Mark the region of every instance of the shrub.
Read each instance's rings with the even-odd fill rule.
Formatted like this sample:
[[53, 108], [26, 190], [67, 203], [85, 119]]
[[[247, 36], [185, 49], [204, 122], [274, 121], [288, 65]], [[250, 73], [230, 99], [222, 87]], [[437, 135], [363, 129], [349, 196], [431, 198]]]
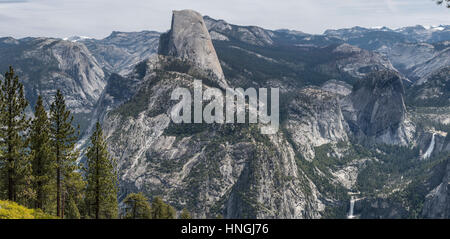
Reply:
[[56, 219], [58, 218], [44, 213], [40, 210], [29, 209], [18, 204], [14, 202], [6, 201], [0, 201], [0, 219]]

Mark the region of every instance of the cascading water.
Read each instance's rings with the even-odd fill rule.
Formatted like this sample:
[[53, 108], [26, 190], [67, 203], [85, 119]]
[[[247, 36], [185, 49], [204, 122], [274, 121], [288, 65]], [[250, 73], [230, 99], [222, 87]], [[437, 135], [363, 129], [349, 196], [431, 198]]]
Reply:
[[430, 157], [434, 150], [435, 144], [435, 133], [433, 133], [430, 145], [429, 146], [425, 153], [423, 154], [422, 159], [428, 159]]
[[356, 217], [353, 215], [354, 213], [354, 207], [356, 199], [352, 196], [351, 195], [350, 205], [350, 209], [347, 217], [348, 219], [352, 219]]

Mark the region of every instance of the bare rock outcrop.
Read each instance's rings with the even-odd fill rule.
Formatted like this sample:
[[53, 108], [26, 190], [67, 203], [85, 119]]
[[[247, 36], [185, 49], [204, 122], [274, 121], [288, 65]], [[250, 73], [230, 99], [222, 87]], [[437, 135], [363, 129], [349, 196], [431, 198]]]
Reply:
[[343, 112], [353, 134], [359, 137], [370, 138], [375, 140], [375, 142], [388, 144], [401, 145], [407, 145], [411, 137], [412, 126], [408, 124], [406, 107], [404, 100], [405, 93], [401, 77], [395, 72], [387, 70], [371, 73], [364, 79], [359, 81], [354, 87], [352, 93], [341, 101]]
[[295, 145], [302, 153], [303, 157], [309, 160], [314, 159], [315, 155], [314, 148], [329, 143], [344, 141], [348, 141], [348, 126], [343, 116], [338, 99], [339, 95], [325, 90], [313, 87], [308, 87], [299, 91], [296, 96], [289, 105], [288, 114], [288, 119], [286, 124], [286, 128], [290, 135]]
[[211, 72], [213, 76], [217, 79], [218, 83], [221, 87], [226, 87], [227, 85], [220, 63], [213, 45], [211, 39], [210, 35], [201, 14], [192, 10], [182, 10], [180, 11], [173, 11], [172, 23], [170, 31], [161, 35], [158, 53], [162, 55], [178, 57], [184, 60], [188, 60], [194, 63], [203, 69]]
[[423, 208], [422, 215], [425, 218], [442, 218], [442, 219], [450, 217], [450, 161], [446, 161], [446, 168], [444, 164], [445, 173], [440, 184], [436, 187], [426, 196]]

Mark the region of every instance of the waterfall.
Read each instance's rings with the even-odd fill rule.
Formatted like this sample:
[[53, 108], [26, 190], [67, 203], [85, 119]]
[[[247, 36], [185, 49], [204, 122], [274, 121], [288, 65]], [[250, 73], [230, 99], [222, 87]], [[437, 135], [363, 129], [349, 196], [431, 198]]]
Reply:
[[352, 219], [356, 217], [352, 214], [354, 214], [354, 207], [356, 199], [355, 200], [353, 196], [351, 196], [350, 205], [350, 209], [347, 217], [348, 219]]
[[433, 133], [432, 137], [431, 142], [428, 148], [422, 157], [424, 159], [428, 159], [430, 157], [434, 150], [435, 144], [435, 133]]

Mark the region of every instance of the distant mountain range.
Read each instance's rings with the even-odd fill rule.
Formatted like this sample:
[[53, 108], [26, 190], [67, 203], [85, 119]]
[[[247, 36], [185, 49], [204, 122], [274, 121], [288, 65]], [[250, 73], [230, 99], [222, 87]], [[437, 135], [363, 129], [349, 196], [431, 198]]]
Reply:
[[[186, 208], [197, 218], [214, 218], [221, 215], [227, 218], [346, 218], [352, 197], [355, 217], [364, 218], [449, 218], [450, 125], [450, 26], [428, 27], [416, 26], [397, 29], [352, 27], [348, 29], [330, 30], [318, 35], [289, 30], [269, 30], [254, 26], [238, 26], [187, 10], [174, 12], [172, 27], [166, 34], [153, 31], [131, 32], [115, 32], [102, 40], [85, 37], [56, 38], [0, 38], [0, 70], [5, 71], [9, 65], [13, 65], [25, 86], [26, 96], [33, 106], [38, 95], [43, 95], [47, 104], [57, 88], [62, 90], [82, 132], [78, 147], [83, 150], [95, 121], [101, 120], [111, 154], [118, 160], [121, 200], [130, 192], [140, 191], [149, 196], [160, 195], [178, 210]], [[175, 102], [170, 100], [170, 92], [177, 87], [192, 88], [193, 79], [202, 79], [206, 87], [279, 87], [281, 92], [280, 101], [281, 126], [278, 134], [262, 135], [258, 128], [262, 125], [174, 124], [168, 115]], [[424, 152], [431, 152], [429, 157], [423, 157]]]

